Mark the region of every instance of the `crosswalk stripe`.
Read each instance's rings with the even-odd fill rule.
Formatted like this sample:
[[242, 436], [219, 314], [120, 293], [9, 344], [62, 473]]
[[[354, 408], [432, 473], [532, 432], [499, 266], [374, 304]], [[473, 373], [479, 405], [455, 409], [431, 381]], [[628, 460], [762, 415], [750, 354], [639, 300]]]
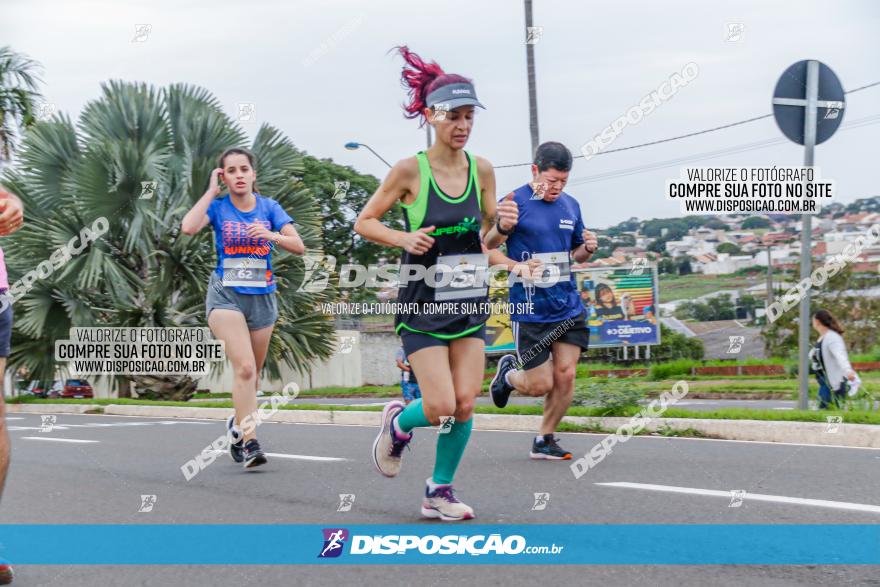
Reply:
[[97, 443], [101, 442], [96, 440], [74, 439], [69, 439], [54, 437], [50, 437], [21, 437], [22, 439], [33, 440], [52, 441], [56, 442], [77, 443]]

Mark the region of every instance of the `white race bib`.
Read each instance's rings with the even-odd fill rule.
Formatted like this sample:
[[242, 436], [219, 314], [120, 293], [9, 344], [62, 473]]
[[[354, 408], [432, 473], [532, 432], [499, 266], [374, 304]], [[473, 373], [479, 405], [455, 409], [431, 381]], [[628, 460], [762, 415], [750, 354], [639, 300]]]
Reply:
[[484, 254], [439, 255], [436, 264], [437, 270], [434, 280], [438, 285], [435, 289], [435, 302], [446, 301], [484, 296], [488, 294], [488, 284], [485, 278], [488, 267], [488, 255]]
[[241, 257], [237, 258], [223, 258], [223, 275], [222, 282], [224, 287], [251, 287], [264, 288], [268, 286], [267, 277], [267, 260], [250, 257]]
[[531, 259], [540, 260], [543, 264], [543, 270], [532, 275], [532, 279], [527, 281], [539, 286], [544, 285], [552, 285], [570, 280], [570, 254], [567, 250], [559, 252], [541, 253], [533, 253]]

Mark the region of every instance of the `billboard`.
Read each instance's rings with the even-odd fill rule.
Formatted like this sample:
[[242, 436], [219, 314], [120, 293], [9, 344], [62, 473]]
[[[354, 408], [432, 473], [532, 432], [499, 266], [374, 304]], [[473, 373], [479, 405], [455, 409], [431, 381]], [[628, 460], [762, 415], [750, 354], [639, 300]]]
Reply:
[[[587, 314], [591, 348], [604, 348], [634, 345], [660, 345], [660, 328], [657, 316], [658, 295], [656, 266], [652, 264], [636, 264], [626, 266], [599, 268], [572, 268], [578, 291]], [[493, 314], [487, 322], [486, 353], [515, 352], [515, 344], [510, 326], [510, 317], [505, 314]], [[507, 289], [493, 288], [490, 292], [491, 301], [507, 301]]]

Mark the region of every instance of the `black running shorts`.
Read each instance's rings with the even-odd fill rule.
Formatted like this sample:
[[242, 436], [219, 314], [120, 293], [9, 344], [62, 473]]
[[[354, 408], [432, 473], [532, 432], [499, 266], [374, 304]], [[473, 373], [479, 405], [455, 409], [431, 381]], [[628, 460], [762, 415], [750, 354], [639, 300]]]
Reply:
[[589, 347], [589, 330], [586, 320], [586, 312], [568, 320], [553, 322], [529, 322], [513, 321], [512, 326], [517, 355], [525, 371], [544, 364], [551, 357], [552, 342], [561, 342], [578, 346], [585, 352]]

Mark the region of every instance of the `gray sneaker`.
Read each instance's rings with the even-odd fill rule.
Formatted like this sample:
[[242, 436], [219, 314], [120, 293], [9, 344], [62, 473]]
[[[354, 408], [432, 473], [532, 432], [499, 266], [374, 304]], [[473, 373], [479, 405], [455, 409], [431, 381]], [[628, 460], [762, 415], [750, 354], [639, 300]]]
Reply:
[[439, 485], [433, 492], [426, 486], [425, 498], [422, 505], [421, 512], [424, 517], [438, 519], [445, 521], [459, 521], [471, 519], [475, 518], [473, 509], [460, 501], [455, 497], [452, 485]]
[[380, 430], [373, 444], [373, 462], [378, 472], [387, 477], [394, 477], [398, 475], [401, 467], [401, 455], [404, 448], [408, 445], [412, 438], [412, 433], [406, 438], [400, 438], [394, 431], [391, 424], [393, 419], [404, 409], [405, 405], [399, 401], [392, 401], [386, 405], [382, 413], [382, 421]]

